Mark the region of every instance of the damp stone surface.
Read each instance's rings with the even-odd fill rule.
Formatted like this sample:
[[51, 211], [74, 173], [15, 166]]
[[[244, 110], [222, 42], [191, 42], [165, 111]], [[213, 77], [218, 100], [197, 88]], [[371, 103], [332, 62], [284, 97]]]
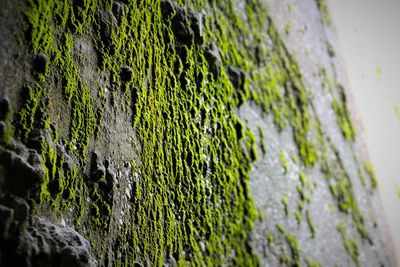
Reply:
[[208, 0], [68, 0], [2, 0], [0, 15], [0, 266], [382, 266], [396, 266], [395, 258], [377, 190], [379, 180], [368, 157], [329, 11], [323, 0]]

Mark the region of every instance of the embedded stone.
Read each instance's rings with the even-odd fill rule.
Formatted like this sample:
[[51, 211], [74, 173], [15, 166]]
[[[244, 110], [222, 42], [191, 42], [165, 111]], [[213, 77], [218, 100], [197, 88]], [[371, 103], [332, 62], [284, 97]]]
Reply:
[[178, 41], [183, 44], [189, 44], [193, 43], [193, 33], [191, 29], [188, 24], [188, 20], [184, 10], [181, 8], [177, 8], [176, 14], [172, 19], [172, 29], [176, 37], [177, 41]]
[[170, 0], [161, 0], [160, 2], [160, 6], [162, 14], [164, 17], [168, 17], [169, 16], [175, 12], [175, 7], [174, 3]]
[[6, 131], [6, 124], [2, 121], [0, 121], [0, 142], [4, 142], [5, 135]]
[[133, 71], [130, 67], [125, 66], [121, 68], [120, 77], [121, 77], [121, 81], [126, 82], [128, 82], [132, 80], [134, 72]]
[[99, 153], [96, 151], [94, 151], [92, 155], [91, 168], [91, 177], [93, 180], [93, 181], [97, 182], [102, 179], [105, 178], [106, 174], [106, 169], [101, 161]]
[[127, 7], [126, 6], [125, 4], [118, 1], [117, 1], [113, 3], [112, 11], [115, 16], [116, 20], [117, 18], [118, 23], [121, 23], [123, 17], [125, 16]]
[[[33, 224], [26, 229], [23, 229], [18, 236], [13, 236], [12, 239], [5, 244], [8, 253], [2, 254], [1, 262], [8, 266], [59, 266], [68, 267], [72, 266], [87, 267], [92, 267], [97, 266], [97, 262], [93, 258], [90, 253], [90, 243], [72, 228], [54, 224], [39, 218], [35, 218]], [[18, 242], [18, 250], [15, 244]], [[1, 205], [0, 207], [0, 215], [1, 213]]]
[[31, 165], [25, 157], [28, 152], [23, 152], [23, 155], [17, 155], [16, 152], [8, 150], [4, 150], [0, 152], [0, 164], [6, 167], [5, 182], [5, 186], [9, 192], [18, 196], [24, 196], [36, 188], [43, 182], [44, 172], [42, 164], [35, 164]]
[[99, 31], [101, 39], [105, 46], [108, 47], [111, 45], [112, 32], [116, 29], [118, 24], [117, 20], [114, 15], [110, 10], [106, 11], [98, 11], [95, 16], [99, 26]]
[[210, 44], [206, 50], [205, 50], [204, 54], [209, 65], [209, 68], [211, 72], [215, 77], [216, 79], [219, 75], [219, 69], [222, 61], [221, 60], [219, 49], [214, 43], [210, 43]]
[[8, 238], [8, 236], [9, 230], [13, 221], [13, 217], [14, 213], [13, 210], [8, 207], [1, 205], [0, 206], [0, 240], [3, 240]]
[[25, 200], [14, 195], [7, 194], [7, 195], [3, 197], [0, 201], [1, 204], [13, 210], [14, 215], [14, 219], [19, 223], [23, 223], [23, 222], [27, 221], [29, 214], [29, 210], [30, 210], [29, 206]]
[[35, 150], [39, 153], [42, 153], [42, 148], [43, 142], [48, 142], [46, 143], [51, 144], [52, 142], [51, 134], [46, 130], [42, 129], [35, 129], [32, 133], [30, 137], [27, 142], [27, 147]]
[[191, 11], [191, 12], [188, 13], [188, 17], [190, 22], [191, 31], [192, 30], [194, 34], [194, 39], [197, 44], [202, 44], [203, 42], [203, 24], [202, 15]]
[[48, 66], [49, 59], [48, 58], [45, 54], [40, 53], [38, 54], [37, 54], [35, 58], [33, 63], [34, 67], [34, 70], [38, 73], [42, 74], [46, 73]]
[[242, 88], [244, 84], [245, 76], [244, 71], [239, 68], [232, 66], [228, 66], [228, 74], [231, 82], [234, 87], [234, 88], [238, 89]]
[[7, 115], [10, 111], [10, 102], [8, 98], [6, 97], [5, 97], [0, 100], [0, 120], [4, 121], [5, 120]]

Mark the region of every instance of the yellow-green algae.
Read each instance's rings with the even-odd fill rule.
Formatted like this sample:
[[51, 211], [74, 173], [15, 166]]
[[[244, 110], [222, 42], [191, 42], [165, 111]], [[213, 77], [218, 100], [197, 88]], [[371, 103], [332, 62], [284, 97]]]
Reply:
[[400, 187], [396, 182], [395, 184], [395, 188], [398, 198], [400, 198]]
[[280, 150], [278, 153], [279, 159], [282, 166], [284, 170], [285, 175], [287, 172], [288, 174], [288, 168], [289, 168], [287, 159], [286, 158], [286, 152], [285, 154], [284, 150]]
[[331, 17], [329, 13], [327, 4], [326, 4], [325, 0], [315, 0], [318, 7], [324, 23], [329, 26], [331, 25], [332, 21]]
[[400, 121], [400, 108], [397, 106], [395, 106], [394, 109], [394, 111], [396, 115], [398, 120]]
[[367, 161], [369, 162], [365, 162], [364, 165], [365, 170], [370, 178], [370, 180], [372, 188], [376, 188], [378, 184], [378, 183], [376, 175], [375, 170], [371, 162]]
[[348, 254], [350, 255], [357, 266], [360, 266], [359, 257], [359, 251], [357, 243], [354, 240], [347, 237], [346, 228], [346, 227], [343, 222], [342, 222], [338, 224], [337, 229], [340, 233], [342, 237], [344, 246]]
[[[55, 211], [72, 211], [76, 224], [85, 224], [87, 236], [106, 235], [109, 227], [110, 207], [96, 183], [85, 185], [88, 147], [101, 123], [101, 116], [95, 117], [95, 102], [92, 98], [89, 87], [80, 76], [74, 54], [74, 42], [77, 37], [87, 35], [92, 38], [99, 56], [99, 71], [107, 72], [113, 94], [121, 93], [132, 106], [134, 117], [132, 126], [139, 139], [140, 179], [133, 182], [135, 190], [132, 201], [131, 223], [118, 230], [119, 245], [115, 245], [115, 265], [131, 265], [137, 262], [150, 262], [154, 265], [160, 265], [172, 254], [179, 264], [214, 265], [228, 264], [246, 266], [258, 265], [258, 260], [251, 247], [250, 231], [257, 216], [248, 187], [249, 174], [252, 162], [257, 159], [257, 143], [253, 133], [235, 116], [234, 110], [245, 101], [252, 101], [261, 106], [264, 112], [273, 115], [275, 126], [281, 131], [290, 125], [302, 164], [307, 167], [313, 167], [320, 157], [328, 178], [330, 172], [325, 150], [320, 156], [312, 137], [317, 137], [318, 145], [325, 147], [326, 140], [309, 105], [309, 96], [296, 63], [285, 47], [263, 4], [257, 0], [245, 2], [245, 15], [236, 13], [234, 1], [193, 1], [188, 8], [183, 1], [176, 1], [186, 13], [206, 9], [209, 16], [204, 18], [202, 42], [195, 41], [193, 36], [183, 42], [175, 36], [172, 21], [178, 11], [163, 16], [159, 1], [124, 1], [125, 9], [118, 21], [104, 19], [101, 12], [110, 12], [117, 4], [113, 1], [79, 0], [63, 1], [28, 0], [26, 15], [29, 27], [28, 42], [34, 54], [42, 53], [49, 57], [49, 70], [36, 76], [36, 82], [27, 88], [27, 95], [15, 119], [16, 134], [23, 141], [27, 140], [36, 126], [48, 127], [51, 118], [41, 118], [46, 125], [36, 122], [37, 112], [43, 100], [52, 89], [51, 77], [58, 76], [61, 81], [65, 102], [71, 112], [69, 136], [63, 140], [79, 160], [80, 166], [64, 171], [61, 167], [64, 159], [57, 156], [52, 145], [47, 143], [42, 144], [46, 177], [38, 203], [50, 201]], [[342, 212], [351, 212], [359, 230], [364, 233], [362, 216], [358, 211], [347, 176], [332, 191]], [[344, 100], [332, 105], [339, 118], [338, 123], [346, 139], [354, 139], [354, 134]], [[300, 252], [296, 238], [281, 229], [292, 251], [287, 264], [300, 265]], [[244, 79], [238, 84], [232, 84], [226, 66], [235, 66], [245, 72]], [[205, 53], [213, 42], [218, 48], [221, 62], [210, 62]], [[107, 250], [99, 239], [92, 239], [94, 250], [99, 260], [103, 260]], [[130, 81], [122, 81], [120, 75], [122, 66], [129, 66], [134, 74]], [[295, 217], [300, 217], [305, 203], [301, 200]], [[315, 231], [307, 210], [307, 220], [313, 235]], [[93, 199], [89, 206], [83, 201], [87, 196]], [[189, 28], [193, 22], [186, 19], [183, 23]], [[301, 196], [306, 183], [301, 179]], [[266, 145], [262, 142], [262, 152], [266, 152]], [[264, 133], [260, 130], [260, 137], [264, 140]], [[303, 200], [309, 200], [303, 193]], [[272, 45], [266, 45], [268, 39]]]

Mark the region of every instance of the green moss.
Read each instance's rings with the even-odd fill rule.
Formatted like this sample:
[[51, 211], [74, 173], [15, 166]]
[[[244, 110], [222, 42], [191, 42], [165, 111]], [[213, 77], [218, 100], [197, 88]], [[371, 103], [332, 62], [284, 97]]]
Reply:
[[301, 212], [304, 208], [304, 201], [302, 200], [298, 200], [297, 203], [298, 208]]
[[290, 22], [287, 22], [285, 25], [284, 30], [287, 35], [289, 35], [291, 31], [292, 26]]
[[[26, 13], [32, 34], [29, 41], [33, 52], [46, 54], [50, 60], [50, 76], [53, 70], [61, 75], [65, 100], [71, 112], [68, 146], [84, 167], [87, 163], [87, 149], [101, 121], [95, 119], [95, 105], [88, 86], [83, 81], [77, 68], [74, 47], [75, 39], [83, 34], [90, 35], [100, 56], [100, 69], [110, 74], [109, 80], [114, 91], [119, 88], [128, 101], [134, 88], [139, 88], [133, 107], [135, 115], [132, 125], [140, 142], [140, 163], [141, 180], [135, 184], [136, 191], [132, 200], [131, 224], [139, 227], [127, 227], [117, 231], [120, 238], [127, 241], [134, 250], [126, 250], [122, 241], [121, 248], [116, 248], [126, 264], [149, 261], [155, 265], [162, 265], [165, 252], [173, 254], [180, 265], [185, 263], [189, 254], [194, 265], [203, 263], [217, 265], [229, 261], [235, 265], [257, 265], [257, 258], [249, 247], [249, 234], [256, 215], [248, 187], [248, 182], [251, 162], [257, 159], [257, 144], [253, 133], [247, 129], [237, 132], [234, 126], [242, 123], [234, 114], [234, 106], [248, 97], [248, 82], [244, 81], [244, 87], [238, 91], [233, 87], [225, 70], [221, 68], [218, 77], [209, 76], [210, 68], [202, 46], [194, 43], [182, 46], [186, 57], [178, 49], [170, 20], [161, 16], [159, 1], [146, 1], [127, 4], [125, 16], [115, 25], [98, 15], [98, 11], [113, 9], [113, 2], [84, 1], [74, 6], [68, 1], [32, 1]], [[92, 237], [96, 231], [107, 232], [111, 208], [104, 193], [96, 182], [84, 184], [76, 171], [57, 179], [57, 158], [49, 145], [46, 154], [47, 181], [43, 184], [42, 201], [58, 202], [61, 195], [65, 195], [70, 202], [82, 203], [82, 198], [78, 197], [80, 190], [86, 191], [91, 200], [90, 205], [76, 217], [90, 222], [87, 236]], [[233, 18], [244, 32], [244, 25], [231, 9], [220, 3], [213, 3], [210, 7], [218, 19], [220, 32], [216, 30], [211, 18], [205, 21], [204, 43], [215, 42], [220, 48], [224, 63], [247, 70], [243, 46], [230, 34], [228, 26]], [[134, 74], [131, 81], [123, 83], [119, 75], [122, 65], [130, 66]], [[21, 136], [25, 138], [33, 128], [27, 114], [21, 121], [21, 125], [28, 125]], [[93, 244], [100, 260], [105, 252], [104, 246]], [[199, 241], [207, 243], [207, 254], [202, 253], [198, 245]], [[71, 206], [68, 202], [62, 206], [66, 208]], [[196, 119], [203, 114], [201, 123]], [[235, 255], [228, 259], [223, 255]]]
[[281, 201], [281, 202], [284, 207], [284, 209], [286, 216], [289, 216], [289, 211], [288, 206], [289, 202], [288, 204], [288, 198], [285, 196], [284, 196]]
[[278, 154], [280, 162], [284, 170], [284, 173], [287, 174], [289, 166], [288, 167], [288, 162], [286, 158], [286, 152], [285, 154], [284, 150], [279, 150]]
[[316, 228], [314, 223], [311, 217], [309, 210], [307, 210], [306, 213], [307, 224], [308, 224], [311, 234], [311, 237], [314, 238], [315, 238], [316, 232]]
[[23, 88], [22, 95], [23, 99], [23, 103], [16, 117], [16, 134], [21, 140], [26, 141], [32, 131], [33, 131], [34, 127], [36, 113], [40, 103], [40, 98], [43, 92], [42, 87], [36, 82], [33, 88], [28, 86]]
[[302, 186], [305, 187], [310, 187], [309, 181], [307, 177], [304, 173], [300, 172], [299, 173], [299, 178]]
[[335, 113], [338, 126], [346, 140], [350, 141], [354, 141], [356, 136], [355, 129], [351, 116], [347, 106], [347, 100], [345, 92], [343, 86], [339, 84], [337, 84], [336, 77], [332, 78], [329, 77], [326, 69], [321, 67], [319, 73], [322, 79], [323, 86], [327, 88], [329, 92], [333, 99], [332, 104], [332, 108]]
[[355, 138], [355, 132], [353, 124], [350, 118], [350, 116], [347, 108], [344, 103], [341, 103], [336, 100], [333, 100], [332, 105], [332, 107], [336, 115], [336, 119], [339, 127], [343, 135], [346, 139], [346, 140], [353, 141]]
[[300, 264], [300, 260], [301, 256], [300, 253], [300, 249], [296, 236], [286, 231], [282, 225], [278, 224], [277, 225], [278, 231], [284, 236], [289, 247], [291, 253], [291, 257], [287, 256], [285, 258], [284, 262], [285, 262], [293, 266], [301, 266]]
[[319, 71], [319, 73], [322, 78], [324, 87], [326, 87], [327, 88], [329, 93], [332, 94], [334, 93], [335, 83], [335, 81], [329, 78], [328, 73], [327, 75], [327, 70], [325, 68], [321, 67]]
[[[72, 5], [66, 1], [37, 1], [29, 0], [29, 7], [25, 13], [29, 24], [30, 40], [29, 40], [33, 53], [41, 53], [48, 56], [50, 61], [49, 66], [59, 70], [58, 72], [63, 83], [63, 90], [67, 101], [71, 108], [70, 139], [70, 148], [77, 147], [76, 153], [83, 162], [86, 158], [86, 149], [89, 143], [95, 128], [95, 121], [93, 107], [89, 89], [82, 81], [79, 74], [76, 63], [73, 57], [74, 35], [83, 31], [83, 25], [88, 24], [94, 14], [86, 13], [81, 22], [78, 18], [83, 15], [75, 14]], [[39, 79], [45, 87], [45, 75]], [[51, 90], [47, 87], [46, 90]]]
[[351, 256], [353, 260], [356, 264], [358, 266], [360, 266], [359, 259], [358, 261], [359, 253], [359, 252], [357, 244], [354, 240], [349, 239], [345, 239], [344, 244], [346, 249]]
[[364, 225], [364, 214], [359, 210], [358, 204], [354, 195], [352, 184], [350, 178], [345, 169], [342, 163], [338, 153], [336, 149], [331, 142], [327, 142], [322, 145], [328, 146], [324, 148], [325, 152], [329, 148], [332, 153], [337, 157], [328, 161], [327, 155], [323, 157], [325, 161], [324, 165], [327, 166], [327, 171], [325, 172], [325, 176], [329, 184], [330, 190], [339, 210], [340, 211], [349, 215], [353, 221], [353, 225], [363, 239], [370, 240], [369, 235]]
[[350, 255], [357, 266], [360, 266], [359, 259], [359, 252], [357, 243], [353, 240], [348, 238], [347, 235], [346, 231], [346, 227], [342, 221], [337, 227], [338, 230], [342, 237], [344, 246], [348, 254]]
[[360, 168], [358, 168], [358, 176], [363, 186], [367, 185], [366, 184], [366, 180], [365, 177]]
[[395, 187], [395, 188], [398, 198], [400, 198], [400, 187], [396, 182]]
[[258, 127], [261, 143], [261, 149], [263, 154], [265, 155], [267, 150], [266, 139], [266, 137], [264, 131], [261, 127]]
[[376, 188], [378, 186], [378, 182], [374, 168], [371, 162], [365, 162], [364, 164], [364, 168], [368, 175], [370, 179], [370, 181], [372, 188]]
[[275, 243], [275, 239], [272, 232], [270, 231], [267, 236], [267, 240], [269, 244], [274, 244]]
[[[264, 72], [257, 68], [251, 71], [251, 77], [255, 85], [254, 90], [251, 91], [251, 99], [261, 106], [266, 113], [273, 115], [275, 125], [280, 132], [289, 125], [293, 128], [293, 136], [298, 149], [298, 153], [303, 164], [307, 166], [313, 166], [317, 160], [314, 144], [310, 139], [310, 126], [312, 118], [309, 109], [308, 93], [302, 82], [302, 78], [298, 69], [296, 62], [288, 52], [274, 25], [272, 22], [266, 30], [273, 44], [267, 55], [260, 55], [264, 58], [270, 58], [262, 69]], [[261, 25], [253, 25], [257, 28]], [[281, 92], [284, 88], [284, 93]], [[264, 45], [260, 43], [259, 46]]]
[[306, 197], [306, 195], [302, 186], [298, 184], [296, 187], [299, 194], [299, 196], [302, 202], [303, 201], [304, 201]]
[[302, 216], [299, 211], [295, 211], [295, 214], [294, 212], [296, 220], [298, 224], [300, 224], [302, 220]]
[[318, 261], [314, 260], [308, 260], [307, 263], [308, 267], [320, 267], [322, 266]]
[[400, 108], [397, 106], [395, 106], [394, 109], [394, 111], [399, 121], [400, 121]]
[[327, 4], [326, 4], [325, 0], [316, 0], [317, 5], [319, 9], [324, 23], [329, 26], [332, 22], [332, 20], [329, 13]]

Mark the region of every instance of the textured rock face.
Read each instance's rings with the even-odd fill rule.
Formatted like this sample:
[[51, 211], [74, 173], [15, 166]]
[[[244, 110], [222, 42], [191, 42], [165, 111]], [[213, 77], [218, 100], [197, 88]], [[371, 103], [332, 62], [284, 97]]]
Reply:
[[190, 1], [41, 1], [5, 1], [0, 19], [0, 238], [0, 266], [131, 266], [152, 265], [317, 266], [396, 266], [376, 189], [377, 181], [367, 157], [357, 121], [353, 119], [352, 104], [330, 19], [323, 0], [295, 1]]
[[[29, 223], [29, 227], [20, 225], [27, 222], [21, 220], [20, 214], [21, 212], [21, 206], [14, 206], [14, 210], [8, 208], [4, 206], [0, 206], [3, 215], [5, 209], [9, 209], [9, 216], [5, 217], [8, 224], [6, 227], [2, 226], [1, 247], [2, 254], [1, 261], [2, 265], [7, 266], [80, 266], [82, 267], [97, 266], [97, 262], [91, 258], [89, 242], [72, 228], [53, 224], [42, 219], [35, 218]], [[24, 202], [24, 208], [29, 206]], [[12, 217], [13, 214], [17, 216]]]

